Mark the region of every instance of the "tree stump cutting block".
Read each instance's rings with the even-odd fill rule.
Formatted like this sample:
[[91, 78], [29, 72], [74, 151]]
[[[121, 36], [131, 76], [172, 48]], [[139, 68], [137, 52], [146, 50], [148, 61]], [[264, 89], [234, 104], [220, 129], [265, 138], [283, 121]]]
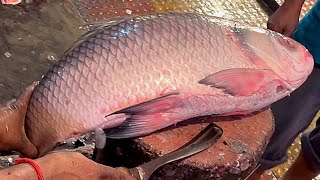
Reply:
[[[107, 144], [103, 150], [98, 150], [96, 156], [95, 160], [100, 163], [115, 167], [123, 166], [129, 168], [137, 166], [175, 150], [179, 148], [189, 141], [208, 125], [208, 122], [213, 122], [223, 129], [223, 134], [216, 144], [204, 151], [180, 161], [176, 161], [163, 166], [153, 173], [150, 179], [172, 180], [185, 179], [238, 179], [244, 178], [252, 172], [258, 163], [258, 161], [271, 137], [274, 130], [274, 123], [272, 114], [269, 109], [254, 115], [243, 118], [215, 118], [211, 117], [201, 118], [196, 118], [185, 123], [178, 127], [166, 129], [141, 138], [117, 140], [108, 140]], [[199, 124], [194, 124], [196, 122]]]

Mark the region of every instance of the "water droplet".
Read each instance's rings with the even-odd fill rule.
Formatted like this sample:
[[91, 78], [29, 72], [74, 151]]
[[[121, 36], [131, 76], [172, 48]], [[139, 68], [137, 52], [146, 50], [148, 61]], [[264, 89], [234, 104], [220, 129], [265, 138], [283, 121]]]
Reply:
[[125, 12], [130, 15], [132, 14], [132, 11], [128, 9], [125, 11]]
[[25, 0], [25, 3], [28, 4], [32, 4], [33, 2], [33, 0]]
[[243, 171], [247, 170], [251, 165], [249, 164], [251, 163], [246, 163], [248, 162], [241, 164], [240, 166], [240, 170]]
[[22, 71], [26, 71], [27, 69], [24, 65], [22, 68]]
[[13, 55], [9, 52], [5, 52], [4, 55], [6, 58], [9, 58]]
[[56, 61], [56, 59], [54, 55], [48, 55], [47, 58], [49, 61]]
[[240, 169], [236, 167], [231, 167], [233, 168], [230, 168], [229, 172], [232, 174], [237, 174], [241, 173], [241, 170]]

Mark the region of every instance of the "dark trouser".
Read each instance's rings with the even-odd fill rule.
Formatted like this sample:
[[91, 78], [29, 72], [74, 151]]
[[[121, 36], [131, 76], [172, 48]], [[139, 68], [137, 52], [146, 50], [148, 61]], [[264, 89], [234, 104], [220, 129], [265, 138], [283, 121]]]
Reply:
[[[305, 83], [289, 96], [273, 104], [271, 108], [275, 119], [275, 131], [260, 161], [262, 169], [269, 169], [287, 160], [287, 150], [293, 142], [296, 137], [309, 126], [320, 107], [320, 69], [319, 65], [315, 65], [315, 68]], [[315, 166], [316, 169], [320, 169], [320, 121], [319, 119], [317, 128], [309, 134], [304, 134], [301, 140], [302, 142], [302, 150], [311, 163]]]

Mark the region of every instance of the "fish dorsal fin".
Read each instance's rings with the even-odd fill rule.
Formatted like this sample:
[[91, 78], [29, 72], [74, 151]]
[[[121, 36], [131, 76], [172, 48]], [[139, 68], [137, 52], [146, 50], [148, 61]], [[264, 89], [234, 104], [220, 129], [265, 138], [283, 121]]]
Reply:
[[127, 20], [132, 19], [132, 16], [123, 16], [119, 17], [107, 18], [95, 21], [89, 23], [85, 23], [84, 27], [88, 29], [90, 31], [101, 28], [105, 28], [104, 29], [118, 24], [122, 22]]
[[86, 23], [81, 27], [86, 29], [89, 30], [74, 42], [71, 48], [70, 48], [65, 52], [66, 54], [73, 50], [75, 48], [79, 46], [79, 44], [80, 44], [91, 37], [99, 33], [100, 33], [106, 29], [107, 29], [131, 18], [128, 16], [123, 16], [125, 17], [110, 18], [97, 21], [89, 23]]
[[75, 48], [79, 46], [82, 42], [99, 33], [107, 29], [126, 21], [133, 21], [136, 23], [140, 21], [149, 19], [156, 18], [160, 16], [160, 14], [151, 14], [149, 15], [145, 15], [141, 16], [137, 15], [127, 15], [119, 17], [108, 18], [88, 23], [85, 23], [82, 27], [88, 30], [85, 34], [81, 36], [78, 40], [74, 42], [72, 47], [68, 49], [65, 53], [66, 54], [73, 50]]
[[234, 96], [247, 96], [252, 94], [260, 89], [263, 84], [275, 78], [275, 74], [272, 71], [264, 69], [237, 68], [238, 69], [231, 69], [220, 71], [216, 73], [210, 75], [199, 81], [199, 83], [223, 90], [225, 92]]

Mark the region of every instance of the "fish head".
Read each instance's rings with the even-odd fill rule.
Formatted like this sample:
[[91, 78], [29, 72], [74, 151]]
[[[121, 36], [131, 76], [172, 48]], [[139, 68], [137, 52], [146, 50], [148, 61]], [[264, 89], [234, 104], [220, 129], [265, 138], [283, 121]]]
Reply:
[[303, 45], [296, 41], [279, 33], [266, 29], [256, 28], [253, 32], [245, 31], [242, 33], [242, 37], [245, 44], [251, 53], [254, 54], [254, 58], [258, 59], [258, 61], [254, 61], [263, 68], [271, 70], [276, 74], [280, 81], [288, 87], [291, 91], [296, 89], [304, 83], [312, 71], [313, 70], [314, 62], [312, 55], [309, 52]]

